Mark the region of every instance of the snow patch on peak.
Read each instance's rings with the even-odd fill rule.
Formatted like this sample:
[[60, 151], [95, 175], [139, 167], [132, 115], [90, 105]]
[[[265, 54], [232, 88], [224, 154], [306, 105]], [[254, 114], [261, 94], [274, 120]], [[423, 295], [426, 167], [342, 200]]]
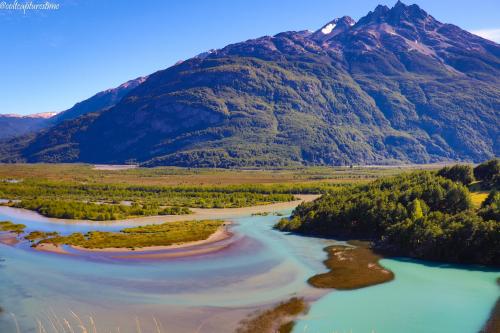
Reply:
[[321, 30], [322, 33], [326, 35], [327, 34], [331, 33], [336, 26], [336, 24], [332, 23], [327, 24], [325, 27], [324, 26]]
[[56, 115], [58, 113], [56, 112], [43, 112], [45, 113], [40, 113], [32, 114], [24, 117], [33, 118], [40, 118], [47, 119], [52, 117]]

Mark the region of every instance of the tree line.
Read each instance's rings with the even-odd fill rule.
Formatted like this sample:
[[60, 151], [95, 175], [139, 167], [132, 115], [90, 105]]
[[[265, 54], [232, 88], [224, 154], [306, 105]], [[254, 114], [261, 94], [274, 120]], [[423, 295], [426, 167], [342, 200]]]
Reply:
[[[417, 258], [460, 263], [474, 263], [500, 266], [500, 196], [498, 191], [498, 182], [500, 171], [498, 160], [492, 160], [473, 168], [469, 166], [446, 167], [437, 172], [419, 171], [388, 178], [379, 179], [367, 185], [362, 185], [328, 194], [313, 202], [301, 204], [294, 212], [290, 219], [282, 219], [276, 226], [279, 230], [349, 239], [369, 239], [373, 241], [376, 248], [392, 254]], [[490, 194], [478, 210], [473, 207], [468, 186], [475, 179], [479, 180], [483, 189], [490, 189]]]

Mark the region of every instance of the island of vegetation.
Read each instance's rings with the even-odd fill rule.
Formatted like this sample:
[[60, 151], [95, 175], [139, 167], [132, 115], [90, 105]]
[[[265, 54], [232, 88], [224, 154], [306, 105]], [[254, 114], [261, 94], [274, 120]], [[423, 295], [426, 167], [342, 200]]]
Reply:
[[[377, 180], [371, 183], [333, 192], [311, 202], [302, 204], [296, 208], [290, 219], [282, 219], [275, 227], [281, 230], [305, 234], [347, 239], [363, 239], [372, 241], [373, 248], [388, 255], [401, 256], [454, 263], [464, 263], [500, 266], [500, 195], [498, 191], [500, 176], [500, 164], [497, 159], [478, 165], [475, 169], [467, 165], [460, 165], [445, 168], [437, 172], [419, 171]], [[467, 186], [474, 186], [490, 191], [485, 201], [477, 208], [472, 203], [471, 194]]]
[[303, 298], [293, 297], [287, 301], [282, 302], [273, 308], [258, 312], [254, 316], [249, 319], [245, 320], [240, 323], [240, 327], [235, 331], [238, 333], [288, 333], [292, 332], [295, 323], [294, 323], [293, 319], [302, 314], [305, 314], [310, 308]]
[[10, 221], [0, 221], [0, 232], [9, 232], [19, 234], [23, 233], [26, 227], [24, 224], [16, 224]]
[[326, 267], [331, 271], [326, 273], [315, 275], [308, 280], [309, 284], [317, 288], [334, 288], [340, 290], [348, 290], [357, 289], [387, 282], [394, 279], [394, 274], [390, 271], [382, 267], [378, 262], [381, 256], [372, 250], [367, 242], [352, 241], [347, 245], [335, 245], [327, 247], [325, 250], [328, 254], [328, 259], [324, 262]]
[[43, 244], [64, 245], [69, 245], [89, 249], [127, 248], [132, 249], [162, 246], [166, 246], [204, 240], [213, 234], [224, 225], [224, 221], [220, 220], [203, 220], [198, 221], [167, 222], [167, 223], [126, 228], [118, 232], [112, 232], [92, 231], [85, 234], [79, 233], [75, 233], [65, 236], [53, 232], [49, 233], [36, 231], [29, 234], [25, 237], [33, 243], [34, 248]]
[[189, 208], [176, 206], [170, 207], [163, 207], [156, 204], [139, 204], [133, 203], [130, 205], [101, 203], [67, 200], [58, 200], [40, 199], [24, 199], [20, 201], [7, 203], [5, 205], [17, 208], [21, 208], [35, 211], [44, 216], [49, 217], [65, 219], [90, 220], [99, 221], [125, 219], [143, 216], [166, 215], [183, 215], [192, 213]]

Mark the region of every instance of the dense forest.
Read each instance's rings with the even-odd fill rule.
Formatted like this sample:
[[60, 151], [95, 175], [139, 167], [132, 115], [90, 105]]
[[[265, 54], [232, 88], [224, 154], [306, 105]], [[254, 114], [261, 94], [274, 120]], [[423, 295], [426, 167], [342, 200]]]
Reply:
[[[308, 234], [351, 239], [366, 239], [373, 240], [375, 248], [390, 254], [425, 259], [459, 263], [474, 263], [500, 266], [500, 194], [498, 190], [500, 169], [499, 160], [492, 160], [473, 168], [465, 165], [445, 168], [437, 172], [419, 171], [388, 178], [379, 179], [369, 184], [342, 190], [325, 195], [313, 202], [301, 204], [294, 212], [290, 219], [282, 219], [275, 227], [281, 230]], [[484, 190], [490, 190], [489, 195], [479, 208], [473, 207], [468, 186], [478, 185]]]

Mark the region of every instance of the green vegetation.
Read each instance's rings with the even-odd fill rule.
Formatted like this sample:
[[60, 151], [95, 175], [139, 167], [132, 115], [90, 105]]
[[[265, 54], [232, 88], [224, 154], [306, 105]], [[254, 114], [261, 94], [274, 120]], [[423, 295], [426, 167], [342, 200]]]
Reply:
[[474, 168], [474, 175], [476, 179], [484, 183], [486, 187], [495, 188], [500, 189], [500, 159], [494, 159], [487, 162], [481, 164]]
[[148, 168], [118, 169], [120, 170], [96, 169], [93, 165], [79, 164], [16, 164], [15, 166], [7, 164], [0, 164], [0, 181], [13, 181], [42, 180], [58, 182], [89, 184], [122, 184], [146, 186], [193, 186], [200, 187], [213, 185], [214, 186], [241, 185], [247, 184], [256, 185], [267, 184], [271, 185], [282, 184], [308, 184], [321, 182], [334, 183], [344, 183], [365, 182], [384, 176], [396, 175], [403, 170], [419, 168], [436, 168], [436, 166], [430, 165], [391, 167], [304, 167], [280, 169], [248, 169], [242, 170], [234, 169], [194, 168], [160, 167]]
[[191, 212], [188, 208], [230, 208], [269, 204], [294, 200], [294, 194], [323, 194], [338, 190], [353, 183], [365, 182], [386, 175], [399, 174], [404, 168], [327, 168], [321, 167], [263, 171], [259, 170], [225, 170], [168, 168], [164, 167], [147, 169], [141, 168], [122, 170], [97, 170], [88, 165], [34, 165], [22, 164], [13, 168], [8, 165], [0, 165], [0, 199], [12, 200], [7, 205], [36, 211], [45, 216], [70, 219], [111, 220], [142, 216], [187, 214]]
[[492, 190], [488, 196], [482, 204], [480, 209], [478, 213], [483, 219], [487, 220], [491, 220], [500, 221], [500, 193], [496, 190]]
[[160, 207], [154, 204], [145, 205], [132, 204], [131, 206], [114, 204], [84, 202], [41, 199], [26, 199], [12, 204], [13, 207], [22, 208], [36, 211], [42, 215], [49, 217], [68, 219], [83, 219], [100, 221], [109, 220], [114, 220], [140, 216], [163, 215], [182, 215], [191, 213], [190, 209], [183, 207]]
[[66, 236], [62, 236], [57, 234], [36, 232], [30, 233], [26, 238], [32, 240], [38, 240], [37, 244], [49, 243], [56, 245], [70, 245], [93, 249], [116, 248], [139, 248], [153, 246], [163, 246], [207, 239], [212, 234], [225, 223], [221, 220], [204, 220], [202, 221], [193, 221], [171, 222], [155, 225], [150, 225], [123, 229], [121, 232], [110, 232], [92, 231], [85, 234], [80, 233], [76, 233]]
[[[194, 187], [196, 186], [148, 186], [113, 184], [82, 184], [76, 183], [30, 180], [17, 183], [0, 183], [0, 197], [8, 199], [31, 200], [74, 201], [115, 204], [119, 204], [124, 201], [132, 202], [141, 205], [175, 206], [190, 207], [216, 208], [239, 207], [263, 204], [284, 201], [290, 201], [294, 199], [293, 195], [289, 193], [290, 187], [278, 185], [261, 186], [243, 185]], [[296, 190], [307, 189], [307, 187], [297, 186]], [[317, 186], [311, 189], [317, 191]]]
[[454, 182], [430, 172], [420, 171], [389, 178], [381, 179], [368, 184], [328, 194], [313, 202], [301, 204], [294, 212], [291, 219], [283, 219], [276, 225], [278, 229], [325, 236], [373, 240], [376, 248], [391, 254], [408, 256], [416, 258], [463, 263], [472, 263], [492, 265], [500, 265], [500, 222], [498, 218], [499, 196], [494, 191], [477, 211], [473, 208], [469, 191], [461, 182]]
[[451, 167], [445, 167], [438, 171], [438, 175], [445, 178], [449, 179], [455, 182], [459, 182], [463, 184], [463, 185], [467, 185], [473, 182], [474, 180], [473, 168], [468, 165], [455, 165]]
[[251, 216], [267, 216], [271, 215], [278, 216], [282, 216], [284, 215], [278, 212], [258, 212], [256, 213], [252, 213]]
[[301, 298], [293, 297], [287, 301], [280, 303], [274, 308], [256, 313], [252, 318], [245, 320], [240, 323], [240, 327], [235, 331], [238, 333], [288, 333], [292, 332], [294, 325], [293, 318], [308, 311], [308, 304]]
[[23, 224], [16, 224], [12, 222], [8, 221], [0, 221], [0, 231], [7, 232], [11, 232], [19, 234], [24, 232], [24, 229], [27, 227]]
[[34, 242], [38, 240], [46, 239], [52, 237], [59, 236], [59, 233], [57, 232], [48, 232], [34, 231], [32, 232], [31, 232], [27, 235], [24, 236], [24, 239]]
[[350, 246], [340, 245], [336, 245], [328, 247], [324, 250], [328, 253], [328, 259], [324, 262], [326, 266], [330, 271], [326, 273], [315, 275], [307, 281], [316, 288], [334, 288], [340, 290], [347, 290], [356, 289], [379, 284], [390, 281], [394, 279], [394, 274], [380, 266], [378, 262], [381, 256], [373, 251], [367, 242], [350, 242]]

